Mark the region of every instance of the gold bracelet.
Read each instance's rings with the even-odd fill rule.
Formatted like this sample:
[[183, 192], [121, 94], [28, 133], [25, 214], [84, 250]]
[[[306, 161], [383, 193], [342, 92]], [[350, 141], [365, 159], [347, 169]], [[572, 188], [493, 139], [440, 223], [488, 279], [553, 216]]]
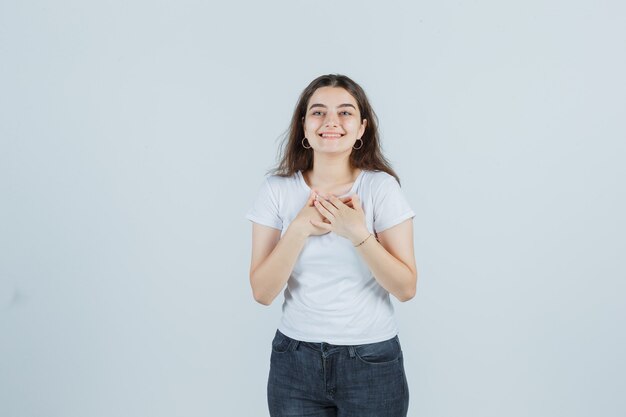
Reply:
[[368, 239], [373, 235], [370, 233], [367, 238], [365, 238], [362, 242], [357, 245], [354, 245], [354, 247], [357, 247], [361, 245]]

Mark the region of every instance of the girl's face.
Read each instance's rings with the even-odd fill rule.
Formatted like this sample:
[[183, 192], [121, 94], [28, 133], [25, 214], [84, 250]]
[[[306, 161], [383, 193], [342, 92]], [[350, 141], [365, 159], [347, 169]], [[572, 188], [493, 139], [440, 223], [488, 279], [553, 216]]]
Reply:
[[339, 87], [320, 87], [310, 97], [303, 122], [304, 128], [304, 134], [313, 149], [319, 152], [350, 152], [357, 139], [362, 137], [366, 126], [367, 120], [361, 118], [357, 103], [354, 97], [343, 88]]

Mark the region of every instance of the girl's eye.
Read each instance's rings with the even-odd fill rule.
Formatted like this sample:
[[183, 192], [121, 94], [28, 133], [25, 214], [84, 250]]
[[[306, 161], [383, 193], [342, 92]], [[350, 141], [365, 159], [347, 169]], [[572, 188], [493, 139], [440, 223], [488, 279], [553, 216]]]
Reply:
[[[314, 111], [310, 114], [314, 116], [323, 115], [323, 112], [319, 111]], [[342, 111], [338, 114], [342, 115], [349, 116], [351, 115], [351, 112], [349, 111]]]

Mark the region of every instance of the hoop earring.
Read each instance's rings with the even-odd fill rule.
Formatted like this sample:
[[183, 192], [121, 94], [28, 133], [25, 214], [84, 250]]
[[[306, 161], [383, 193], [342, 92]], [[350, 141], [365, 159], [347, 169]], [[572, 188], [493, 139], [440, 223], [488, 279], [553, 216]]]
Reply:
[[353, 145], [353, 149], [357, 150], [362, 148], [363, 144], [363, 140], [360, 138], [356, 139], [359, 141], [361, 141], [361, 146], [360, 146], [357, 148], [356, 149]]
[[307, 147], [304, 144], [304, 140], [309, 140], [305, 137], [304, 137], [301, 142], [303, 147], [306, 149], [310, 149], [312, 148], [311, 146]]

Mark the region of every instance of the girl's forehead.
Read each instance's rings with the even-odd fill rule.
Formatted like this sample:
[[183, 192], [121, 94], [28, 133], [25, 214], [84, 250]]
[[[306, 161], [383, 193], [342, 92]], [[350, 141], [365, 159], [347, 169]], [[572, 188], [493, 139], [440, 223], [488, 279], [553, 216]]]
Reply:
[[314, 92], [309, 100], [309, 104], [316, 103], [322, 101], [332, 102], [351, 103], [356, 105], [356, 100], [348, 91], [341, 87], [320, 87]]

